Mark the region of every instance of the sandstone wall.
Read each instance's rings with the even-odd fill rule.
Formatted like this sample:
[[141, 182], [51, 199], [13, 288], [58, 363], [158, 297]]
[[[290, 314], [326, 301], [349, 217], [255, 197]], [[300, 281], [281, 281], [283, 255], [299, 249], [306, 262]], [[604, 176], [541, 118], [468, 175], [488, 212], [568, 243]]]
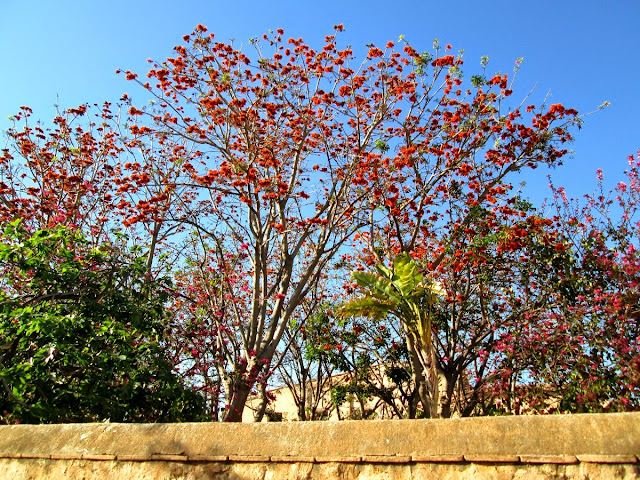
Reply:
[[241, 424], [204, 423], [200, 424], [89, 424], [0, 426], [0, 479], [104, 479], [108, 478], [165, 479], [195, 479], [216, 478], [239, 479], [298, 479], [329, 478], [352, 479], [408, 479], [412, 478], [445, 479], [579, 478], [584, 479], [640, 478], [640, 413], [625, 414], [503, 417], [434, 420], [366, 421]]

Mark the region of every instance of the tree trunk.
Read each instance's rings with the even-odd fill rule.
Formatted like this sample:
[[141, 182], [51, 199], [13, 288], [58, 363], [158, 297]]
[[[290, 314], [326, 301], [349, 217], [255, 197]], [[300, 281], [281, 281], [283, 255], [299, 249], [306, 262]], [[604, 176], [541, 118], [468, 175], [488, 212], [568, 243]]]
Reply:
[[406, 340], [412, 372], [412, 379], [415, 383], [422, 405], [425, 418], [433, 418], [435, 412], [431, 407], [432, 404], [429, 377], [429, 373], [425, 368], [425, 362], [423, 358], [424, 354], [423, 349], [418, 349], [416, 345], [417, 343], [416, 338], [412, 332], [407, 331]]
[[423, 405], [426, 418], [438, 418], [439, 416], [438, 408], [439, 398], [439, 388], [440, 378], [437, 366], [437, 362], [433, 348], [423, 348], [427, 346], [423, 346], [421, 358], [425, 360], [424, 371], [426, 380], [425, 385], [427, 389], [427, 399], [428, 405]]
[[440, 401], [439, 388], [441, 373], [438, 368], [435, 350], [432, 345], [424, 344], [418, 335], [412, 332], [407, 332], [407, 346], [409, 353], [409, 357], [413, 372], [413, 378], [417, 386], [423, 408], [424, 418], [438, 418], [441, 414], [439, 407]]
[[452, 414], [452, 408], [453, 396], [457, 379], [457, 372], [449, 372], [443, 374], [445, 384], [445, 388], [443, 394], [440, 399], [439, 411], [441, 418], [450, 418]]
[[228, 402], [226, 415], [223, 421], [230, 422], [242, 422], [242, 416], [251, 388], [243, 380], [236, 383], [232, 396]]
[[[262, 364], [250, 362], [241, 370], [235, 374], [239, 377], [235, 380], [227, 383], [229, 389], [226, 408], [226, 414], [223, 421], [230, 422], [241, 422], [243, 413], [248, 397], [260, 374], [262, 369]], [[245, 377], [249, 374], [249, 378]]]
[[415, 419], [417, 415], [417, 406], [419, 402], [420, 398], [419, 388], [419, 384], [416, 384], [414, 380], [415, 386], [409, 398], [407, 417], [410, 419]]

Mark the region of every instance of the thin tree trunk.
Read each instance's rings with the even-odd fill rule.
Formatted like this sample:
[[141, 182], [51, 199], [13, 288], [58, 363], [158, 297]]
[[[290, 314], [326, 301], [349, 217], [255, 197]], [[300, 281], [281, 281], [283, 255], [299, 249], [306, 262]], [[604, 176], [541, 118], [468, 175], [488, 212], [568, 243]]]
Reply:
[[440, 416], [443, 418], [450, 418], [452, 414], [452, 410], [453, 396], [455, 388], [456, 380], [456, 374], [449, 372], [449, 374], [444, 374], [445, 384], [445, 395], [442, 396], [440, 403]]
[[257, 409], [254, 414], [254, 422], [259, 423], [263, 420], [268, 404], [268, 398], [266, 390], [266, 384], [262, 383], [260, 385], [260, 403]]
[[[441, 374], [438, 368], [437, 360], [434, 349], [432, 344], [425, 344], [421, 341], [420, 337], [410, 332], [407, 336], [407, 344], [414, 373], [414, 379], [417, 383], [424, 414], [424, 418], [438, 418], [440, 415], [440, 403], [439, 386]], [[419, 376], [415, 374], [419, 372]]]

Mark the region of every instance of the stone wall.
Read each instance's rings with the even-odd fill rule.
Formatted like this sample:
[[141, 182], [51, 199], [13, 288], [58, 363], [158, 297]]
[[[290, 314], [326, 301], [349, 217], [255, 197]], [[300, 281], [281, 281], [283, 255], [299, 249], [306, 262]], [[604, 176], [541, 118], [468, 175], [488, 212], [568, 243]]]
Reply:
[[88, 424], [0, 426], [0, 478], [23, 479], [103, 479], [107, 478], [170, 479], [226, 478], [231, 479], [298, 479], [329, 478], [352, 479], [407, 479], [411, 478], [436, 479], [586, 478], [591, 479], [640, 478], [640, 413], [625, 414], [533, 416], [429, 420], [264, 423], [260, 424]]

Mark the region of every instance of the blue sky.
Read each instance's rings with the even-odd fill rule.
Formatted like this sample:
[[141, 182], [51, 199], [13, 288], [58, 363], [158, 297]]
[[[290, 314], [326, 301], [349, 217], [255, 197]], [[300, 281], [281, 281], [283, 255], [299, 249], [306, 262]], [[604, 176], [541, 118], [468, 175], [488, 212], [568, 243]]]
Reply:
[[[285, 36], [302, 37], [313, 46], [319, 46], [337, 22], [346, 25], [341, 41], [357, 50], [370, 42], [382, 45], [403, 35], [418, 50], [430, 50], [434, 37], [465, 51], [465, 67], [468, 77], [480, 69], [480, 56], [490, 56], [489, 71], [511, 71], [515, 58], [524, 56], [524, 63], [519, 73], [513, 98], [521, 99], [536, 85], [535, 97], [539, 99], [550, 92], [550, 101], [577, 109], [581, 114], [593, 111], [605, 100], [612, 106], [587, 118], [572, 147], [574, 156], [553, 172], [554, 181], [574, 196], [594, 190], [596, 168], [602, 168], [610, 184], [620, 180], [629, 155], [640, 149], [640, 0], [488, 0], [483, 2], [466, 0], [362, 1], [347, 0], [247, 1], [241, 2], [210, 0], [154, 1], [4, 0], [0, 20], [0, 54], [3, 66], [0, 76], [0, 130], [9, 127], [7, 117], [17, 112], [21, 104], [34, 108], [34, 116], [49, 123], [57, 100], [62, 108], [108, 100], [114, 102], [126, 91], [135, 100], [144, 94], [113, 71], [119, 68], [146, 73], [146, 58], [162, 59], [172, 54], [172, 48], [199, 23], [206, 25], [222, 42], [232, 38], [247, 45], [248, 39], [272, 29], [285, 28]], [[536, 201], [546, 196], [544, 171], [522, 178], [528, 182], [526, 194]]]

